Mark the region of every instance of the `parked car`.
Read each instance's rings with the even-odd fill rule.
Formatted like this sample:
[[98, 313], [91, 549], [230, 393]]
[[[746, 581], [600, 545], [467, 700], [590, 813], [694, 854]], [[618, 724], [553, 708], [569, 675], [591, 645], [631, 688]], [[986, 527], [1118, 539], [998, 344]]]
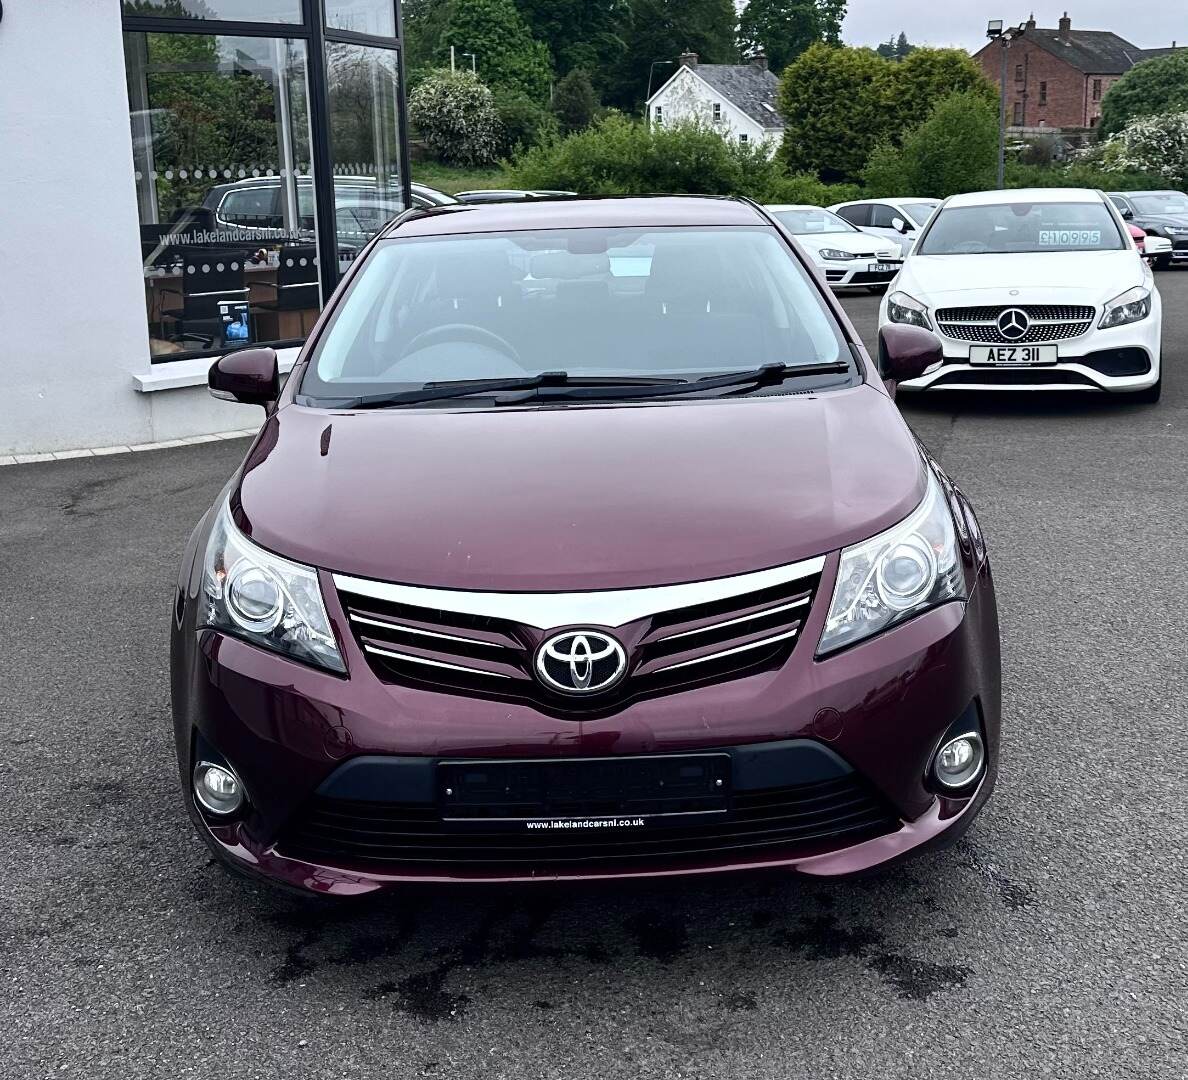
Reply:
[[761, 208], [743, 201], [684, 196], [506, 204], [401, 218], [358, 261], [282, 390], [273, 350], [256, 348], [224, 356], [209, 373], [215, 395], [266, 407], [265, 427], [187, 545], [173, 606], [172, 693], [181, 782], [196, 826], [221, 863], [262, 880], [347, 896], [414, 881], [603, 879], [777, 866], [820, 877], [860, 872], [957, 839], [991, 794], [999, 751], [1000, 661], [994, 587], [972, 507], [903, 421], [887, 387], [941, 360], [936, 336], [911, 325], [883, 328], [878, 369], [805, 255]]
[[893, 198], [874, 200], [860, 200], [832, 205], [829, 209], [854, 225], [872, 234], [895, 242], [899, 247], [902, 255], [906, 256], [911, 249], [920, 230], [940, 204], [940, 200], [921, 198]]
[[576, 192], [560, 190], [540, 189], [531, 190], [523, 189], [478, 189], [456, 193], [457, 200], [466, 203], [482, 203], [519, 201], [570, 196], [575, 196]]
[[429, 186], [413, 182], [410, 186], [413, 206], [424, 209], [457, 204], [459, 200], [452, 196]]
[[783, 204], [767, 206], [770, 212], [797, 240], [811, 256], [829, 283], [834, 289], [864, 287], [873, 292], [883, 292], [902, 266], [902, 257], [898, 246], [864, 232], [829, 211], [816, 206]]
[[1177, 190], [1135, 192], [1110, 192], [1109, 197], [1128, 223], [1143, 229], [1146, 234], [1170, 240], [1172, 251], [1159, 255], [1155, 261], [1155, 269], [1162, 270], [1169, 268], [1173, 262], [1188, 260], [1188, 195]]
[[1131, 400], [1156, 402], [1161, 390], [1161, 302], [1150, 268], [1140, 259], [1117, 211], [1102, 193], [1081, 189], [1036, 189], [959, 194], [948, 199], [930, 219], [881, 308], [879, 326], [910, 325], [935, 331], [943, 343], [944, 363], [901, 385], [904, 390], [976, 389], [1011, 390], [1102, 390], [1128, 394]]

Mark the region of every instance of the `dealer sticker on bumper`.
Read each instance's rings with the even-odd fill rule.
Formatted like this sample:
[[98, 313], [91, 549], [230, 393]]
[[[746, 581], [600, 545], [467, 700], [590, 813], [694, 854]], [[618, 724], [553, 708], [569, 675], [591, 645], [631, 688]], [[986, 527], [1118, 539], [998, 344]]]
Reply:
[[1025, 346], [971, 346], [969, 358], [970, 365], [1033, 365], [1056, 364], [1058, 360], [1058, 348], [1054, 345], [1027, 345]]

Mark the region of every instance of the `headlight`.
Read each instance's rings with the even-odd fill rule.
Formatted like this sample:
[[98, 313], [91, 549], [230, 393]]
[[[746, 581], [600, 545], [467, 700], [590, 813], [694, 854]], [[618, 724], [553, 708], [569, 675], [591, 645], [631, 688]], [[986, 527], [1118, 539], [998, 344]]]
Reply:
[[1099, 325], [1103, 328], [1114, 327], [1140, 321], [1148, 317], [1151, 311], [1151, 291], [1142, 287], [1135, 287], [1106, 304], [1104, 313]]
[[824, 248], [819, 250], [819, 255], [825, 260], [846, 261], [852, 260], [857, 257], [853, 253], [831, 248]]
[[316, 571], [266, 551], [251, 543], [233, 524], [226, 503], [219, 511], [207, 545], [203, 583], [203, 608], [198, 625], [225, 629], [257, 645], [339, 673], [346, 670], [327, 616]]
[[922, 303], [904, 292], [897, 291], [888, 296], [888, 316], [892, 322], [918, 326], [928, 330], [932, 329], [927, 313], [927, 307]]
[[833, 597], [817, 651], [821, 656], [872, 636], [928, 608], [967, 596], [953, 521], [947, 500], [934, 474], [929, 469], [928, 490], [922, 503], [907, 519], [878, 536], [842, 551]]

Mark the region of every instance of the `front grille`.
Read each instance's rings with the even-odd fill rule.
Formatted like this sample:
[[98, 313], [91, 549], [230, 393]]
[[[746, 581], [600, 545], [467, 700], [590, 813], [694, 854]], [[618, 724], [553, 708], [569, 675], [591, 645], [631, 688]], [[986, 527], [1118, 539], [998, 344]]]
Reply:
[[621, 867], [641, 862], [660, 864], [730, 856], [761, 857], [764, 853], [807, 850], [854, 843], [893, 831], [901, 824], [893, 809], [854, 772], [840, 778], [787, 787], [733, 793], [723, 814], [707, 814], [703, 820], [684, 818], [669, 828], [656, 818], [643, 827], [578, 830], [512, 828], [470, 827], [462, 831], [453, 830], [436, 806], [352, 801], [316, 796], [301, 809], [277, 844], [281, 855], [318, 863], [373, 868], [378, 865], [447, 864], [472, 870], [542, 869], [564, 867]]
[[999, 330], [997, 321], [1002, 313], [1015, 305], [939, 309], [936, 314], [938, 326], [942, 333], [951, 339], [986, 344], [1030, 344], [1072, 339], [1090, 331], [1096, 311], [1092, 306], [1070, 305], [1018, 305], [1019, 309], [1026, 313], [1030, 322], [1028, 330], [1021, 338], [1006, 339]]
[[448, 692], [529, 702], [559, 713], [605, 711], [646, 695], [670, 692], [703, 683], [738, 677], [783, 662], [792, 650], [812, 603], [819, 574], [716, 601], [672, 609], [613, 629], [629, 656], [628, 673], [616, 689], [584, 698], [565, 697], [548, 691], [532, 673], [535, 650], [551, 633], [511, 621], [401, 604], [340, 590], [340, 596], [356, 638], [376, 674], [385, 681]]

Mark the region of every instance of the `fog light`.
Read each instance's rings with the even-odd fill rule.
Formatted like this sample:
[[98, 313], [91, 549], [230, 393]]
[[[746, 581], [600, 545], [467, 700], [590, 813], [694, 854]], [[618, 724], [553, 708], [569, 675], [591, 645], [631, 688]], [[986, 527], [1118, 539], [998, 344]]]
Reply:
[[959, 788], [966, 785], [977, 776], [983, 766], [984, 754], [981, 738], [975, 733], [969, 732], [947, 742], [937, 751], [934, 767], [935, 775], [941, 784], [949, 788]]
[[201, 762], [194, 771], [194, 786], [196, 799], [203, 807], [214, 814], [227, 815], [235, 812], [243, 803], [243, 791], [242, 786], [235, 774], [225, 767], [208, 762]]

